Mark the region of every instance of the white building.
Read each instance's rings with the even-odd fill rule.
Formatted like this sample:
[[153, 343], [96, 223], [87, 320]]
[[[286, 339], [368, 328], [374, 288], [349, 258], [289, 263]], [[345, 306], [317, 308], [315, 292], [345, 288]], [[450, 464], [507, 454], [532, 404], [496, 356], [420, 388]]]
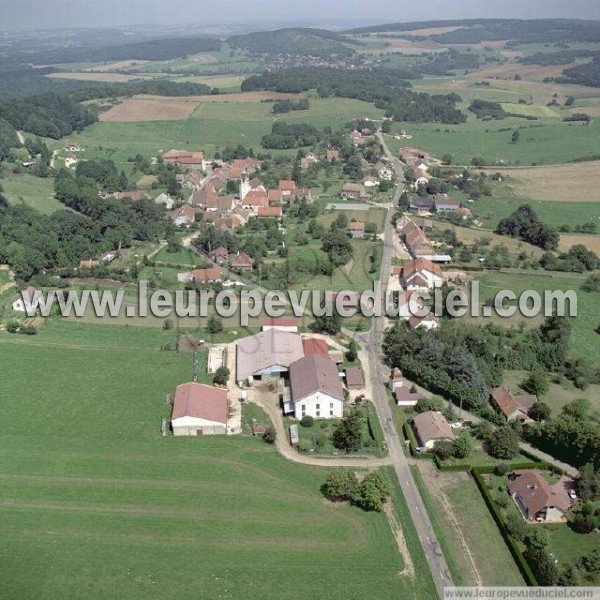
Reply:
[[405, 263], [402, 273], [402, 284], [405, 290], [410, 291], [423, 291], [430, 290], [437, 286], [441, 286], [444, 280], [443, 273], [440, 267], [436, 264], [424, 258], [419, 258]]
[[290, 410], [298, 420], [306, 416], [328, 419], [333, 418], [339, 418], [343, 417], [344, 396], [339, 374], [336, 365], [330, 360], [316, 354], [309, 354], [290, 365], [289, 375], [290, 379]]
[[171, 423], [174, 436], [193, 436], [223, 434], [227, 434], [228, 405], [227, 390], [194, 382], [179, 385], [176, 390], [173, 406]]

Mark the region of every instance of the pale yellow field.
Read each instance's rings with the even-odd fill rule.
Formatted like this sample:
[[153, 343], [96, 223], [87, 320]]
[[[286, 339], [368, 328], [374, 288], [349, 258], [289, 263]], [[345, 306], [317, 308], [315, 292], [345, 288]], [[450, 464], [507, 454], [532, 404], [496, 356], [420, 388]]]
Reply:
[[559, 250], [566, 251], [574, 245], [582, 244], [587, 248], [600, 255], [600, 236], [596, 235], [577, 234], [569, 235], [561, 233], [560, 237]]
[[537, 200], [583, 202], [600, 202], [600, 160], [552, 166], [545, 166], [526, 168], [508, 168], [489, 170], [489, 174], [499, 172], [513, 180], [508, 184], [514, 187], [517, 194], [526, 197]]
[[133, 80], [146, 79], [151, 78], [150, 76], [139, 74], [130, 74], [132, 75], [118, 73], [98, 72], [62, 72], [58, 73], [53, 73], [46, 75], [49, 78], [64, 79], [88, 81], [125, 83]]
[[120, 104], [101, 114], [99, 120], [105, 122], [129, 122], [150, 121], [183, 120], [189, 118], [196, 108], [203, 103], [256, 103], [266, 100], [277, 100], [297, 98], [299, 94], [289, 94], [273, 92], [263, 92], [258, 91], [229, 94], [194, 96], [166, 97], [147, 95], [141, 95], [125, 100]]

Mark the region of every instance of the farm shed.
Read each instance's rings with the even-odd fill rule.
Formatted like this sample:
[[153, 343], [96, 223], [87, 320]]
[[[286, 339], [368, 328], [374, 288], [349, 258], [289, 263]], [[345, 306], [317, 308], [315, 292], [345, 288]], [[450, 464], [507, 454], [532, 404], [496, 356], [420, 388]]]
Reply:
[[228, 408], [228, 399], [226, 390], [194, 382], [180, 384], [176, 389], [173, 406], [171, 423], [174, 436], [188, 436], [225, 434], [227, 430]]

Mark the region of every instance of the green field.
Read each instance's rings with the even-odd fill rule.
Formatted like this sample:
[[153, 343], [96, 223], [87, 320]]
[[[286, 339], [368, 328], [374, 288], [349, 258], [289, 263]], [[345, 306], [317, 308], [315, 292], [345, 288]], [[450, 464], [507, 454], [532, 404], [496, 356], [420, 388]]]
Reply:
[[[531, 122], [517, 118], [507, 118], [500, 121], [485, 122], [478, 120], [469, 120], [466, 124], [448, 126], [436, 124], [397, 124], [397, 128], [405, 129], [414, 137], [410, 140], [396, 140], [389, 136], [385, 139], [393, 153], [403, 145], [408, 145], [422, 148], [441, 158], [445, 153], [452, 155], [455, 163], [469, 165], [473, 157], [482, 157], [488, 165], [500, 165], [519, 164], [523, 165], [542, 164], [557, 164], [584, 158], [589, 158], [600, 154], [600, 122], [594, 121], [590, 126], [552, 121]], [[520, 142], [511, 143], [512, 130], [520, 128]]]
[[[488, 272], [476, 276], [480, 283], [481, 302], [491, 298], [501, 290], [512, 290], [517, 296], [526, 290], [533, 290], [538, 292], [543, 299], [545, 290], [573, 290], [577, 295], [577, 317], [572, 318], [571, 351], [574, 356], [582, 358], [590, 358], [597, 357], [600, 353], [600, 337], [595, 331], [600, 318], [596, 294], [581, 290], [581, 286], [586, 279], [586, 275], [563, 273], [553, 273], [541, 271], [537, 272], [494, 273]], [[515, 324], [519, 320], [524, 320], [526, 324], [535, 325], [541, 323], [542, 317], [527, 318], [516, 315], [510, 319], [501, 319], [497, 316], [492, 318], [504, 325]], [[486, 323], [491, 319], [481, 317], [478, 323]]]
[[527, 117], [546, 118], [558, 118], [560, 115], [553, 109], [547, 106], [546, 106], [512, 103], [500, 103], [505, 112]]
[[[152, 329], [79, 325], [53, 321], [36, 337], [0, 335], [0, 359], [4, 368], [4, 428], [0, 436], [2, 548], [0, 552], [3, 598], [224, 598], [339, 599], [436, 598], [430, 578], [420, 576], [414, 580], [400, 574], [404, 566], [385, 515], [366, 513], [350, 506], [326, 504], [318, 490], [328, 470], [299, 466], [285, 461], [274, 448], [252, 438], [177, 439], [160, 437], [160, 416], [165, 413], [164, 395], [191, 376], [192, 354], [158, 351], [158, 347], [168, 334]], [[418, 541], [407, 523], [408, 546], [420, 557]]]
[[[255, 150], [264, 151], [260, 147], [260, 138], [271, 131], [271, 126], [276, 118], [293, 123], [306, 123], [319, 128], [331, 126], [335, 131], [351, 119], [364, 116], [375, 118], [381, 117], [384, 113], [369, 103], [351, 99], [317, 99], [310, 99], [310, 109], [277, 117], [272, 112], [272, 104], [267, 102], [251, 103], [201, 103], [189, 119], [182, 121], [121, 122], [106, 122], [96, 123], [74, 138], [86, 148], [86, 157], [105, 156], [121, 163], [140, 153], [146, 156], [156, 156], [159, 152], [172, 148], [187, 147], [199, 147], [210, 155], [217, 149], [230, 145], [252, 146]], [[269, 152], [295, 154], [296, 150]]]
[[2, 181], [3, 194], [11, 204], [15, 204], [24, 203], [36, 209], [45, 214], [49, 214], [57, 210], [65, 207], [53, 197], [53, 188], [54, 180], [51, 178], [40, 178], [27, 173], [17, 175], [13, 174], [5, 177]]
[[530, 204], [542, 221], [550, 225], [557, 227], [567, 223], [573, 227], [592, 221], [597, 222], [600, 217], [600, 208], [598, 203], [591, 202], [543, 201], [517, 197], [494, 196], [492, 197], [483, 197], [475, 203], [469, 205], [473, 213], [482, 219], [486, 228], [495, 229], [499, 221], [513, 212], [520, 206], [524, 204]]

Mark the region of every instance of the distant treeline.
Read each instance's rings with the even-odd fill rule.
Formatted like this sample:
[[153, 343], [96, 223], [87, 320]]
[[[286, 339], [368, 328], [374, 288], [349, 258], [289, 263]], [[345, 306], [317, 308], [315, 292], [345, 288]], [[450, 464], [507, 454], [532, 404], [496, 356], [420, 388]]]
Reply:
[[292, 111], [307, 110], [311, 107], [308, 98], [304, 98], [296, 101], [292, 100], [284, 100], [273, 103], [272, 112], [278, 114], [283, 113], [287, 113]]
[[562, 83], [575, 84], [593, 87], [600, 87], [600, 56], [590, 62], [566, 69], [563, 72], [563, 76], [555, 78], [555, 82]]
[[92, 99], [143, 94], [152, 94], [166, 96], [199, 95], [211, 93], [211, 88], [203, 84], [191, 83], [180, 83], [164, 80], [152, 80], [134, 81], [126, 83], [105, 83], [88, 86], [83, 89], [61, 94], [52, 93], [0, 101], [0, 116], [18, 130], [22, 130], [36, 135], [58, 139], [75, 131], [79, 131], [98, 120], [95, 112], [79, 102]]
[[272, 133], [262, 137], [261, 144], [264, 148], [271, 149], [291, 149], [314, 145], [318, 143], [321, 139], [322, 135], [315, 127], [305, 124], [289, 124], [282, 121], [276, 121], [272, 126]]
[[219, 51], [222, 43], [219, 39], [202, 37], [177, 37], [173, 38], [150, 40], [141, 42], [111, 46], [101, 48], [93, 47], [69, 47], [26, 55], [22, 57], [24, 61], [34, 64], [49, 64], [91, 62], [109, 62], [125, 60], [139, 60], [158, 61], [174, 59], [202, 52]]
[[447, 75], [459, 70], [473, 70], [478, 68], [480, 64], [479, 56], [475, 53], [461, 53], [453, 49], [445, 53], [441, 54], [429, 62], [416, 67], [421, 73], [431, 75]]
[[546, 53], [542, 52], [520, 58], [519, 61], [524, 64], [533, 64], [545, 66], [568, 64], [579, 58], [594, 57], [600, 56], [600, 50], [592, 49], [567, 49], [554, 52], [550, 52]]
[[256, 32], [231, 37], [226, 41], [232, 48], [242, 48], [253, 53], [283, 54], [311, 56], [324, 58], [341, 57], [348, 57], [354, 55], [354, 50], [347, 44], [361, 44], [337, 33], [321, 29], [301, 28], [285, 28], [280, 30]]
[[411, 91], [405, 79], [407, 73], [403, 70], [386, 69], [353, 71], [321, 67], [301, 67], [268, 72], [248, 78], [242, 84], [242, 91], [265, 90], [298, 93], [312, 89], [316, 89], [320, 97], [340, 97], [353, 98], [374, 103], [377, 107], [386, 110], [387, 115], [399, 121], [418, 122], [438, 122], [454, 124], [465, 122], [466, 116], [454, 106], [461, 98], [455, 94], [441, 95], [430, 95]]
[[508, 44], [513, 45], [525, 43], [568, 42], [600, 42], [600, 22], [571, 19], [534, 19], [530, 20], [512, 19], [466, 19], [464, 20], [429, 21], [410, 23], [396, 23], [353, 29], [347, 33], [411, 32], [417, 30], [444, 27], [458, 27], [453, 31], [430, 35], [429, 39], [445, 44], [473, 44], [489, 41], [509, 40]]

